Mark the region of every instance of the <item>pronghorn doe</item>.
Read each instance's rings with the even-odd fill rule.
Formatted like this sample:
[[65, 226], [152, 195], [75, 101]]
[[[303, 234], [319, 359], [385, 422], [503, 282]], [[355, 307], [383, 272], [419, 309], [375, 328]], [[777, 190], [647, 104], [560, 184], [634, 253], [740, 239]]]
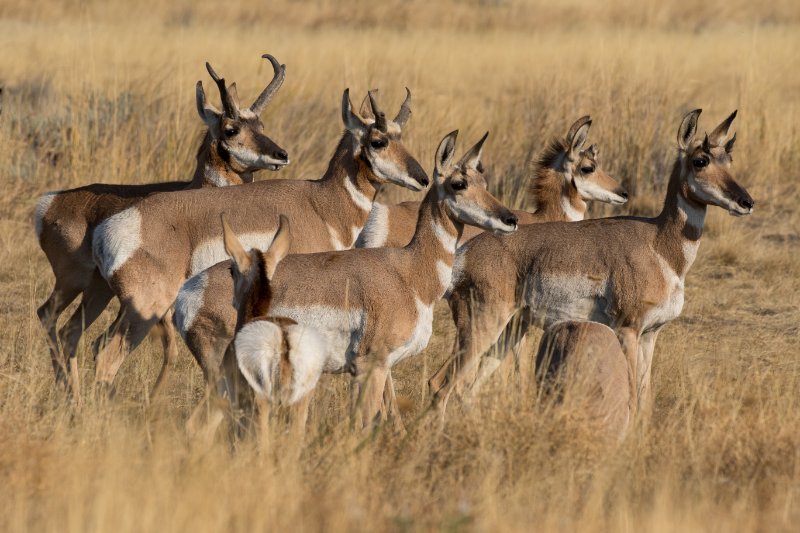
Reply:
[[324, 341], [313, 328], [298, 324], [288, 318], [268, 318], [272, 296], [270, 281], [278, 264], [289, 252], [291, 245], [291, 236], [288, 219], [281, 215], [276, 236], [265, 252], [256, 249], [246, 250], [222, 216], [224, 247], [231, 260], [230, 274], [234, 283], [233, 302], [238, 311], [235, 340], [229, 344], [227, 361], [231, 367], [226, 369], [224, 383], [220, 383], [222, 394], [238, 408], [249, 403], [241, 401], [246, 387], [237, 379], [242, 375], [255, 394], [262, 420], [267, 421], [272, 407], [289, 407], [296, 411], [291, 421], [301, 433], [304, 428], [311, 394], [323, 371], [321, 354], [325, 352]]
[[[238, 311], [231, 303], [231, 295], [234, 289], [229, 270], [231, 266], [228, 260], [207, 268], [186, 281], [176, 297], [174, 321], [178, 331], [203, 371], [208, 384], [216, 383], [216, 375], [227, 347], [234, 334]], [[346, 228], [349, 236], [341, 240], [338, 236], [344, 233], [331, 233], [327, 240], [323, 239], [318, 245], [301, 248], [296, 237], [291, 252], [318, 252], [351, 248], [358, 233], [365, 223], [377, 190], [373, 189], [359, 197], [359, 210], [336, 209], [334, 204], [324, 214], [330, 224]], [[378, 106], [371, 91], [361, 110], [362, 115], [373, 121], [375, 116], [383, 117], [383, 113]], [[410, 92], [394, 123], [402, 127], [410, 115]], [[336, 196], [329, 197], [330, 202], [340, 202], [344, 207], [353, 201], [342, 192]], [[374, 129], [389, 128], [391, 123], [378, 123], [374, 125]], [[337, 155], [330, 165], [329, 174], [334, 169]], [[294, 226], [296, 236], [298, 226]]]
[[736, 216], [751, 214], [755, 202], [730, 174], [735, 135], [726, 141], [735, 111], [707, 136], [695, 139], [700, 109], [686, 114], [679, 128], [677, 138], [679, 151], [673, 167], [662, 212], [656, 218], [618, 217], [570, 223], [548, 223], [525, 226], [504, 240], [490, 234], [481, 235], [465, 244], [459, 251], [449, 303], [458, 333], [453, 355], [429, 381], [434, 403], [442, 419], [450, 393], [506, 330], [505, 338], [513, 337], [517, 327], [511, 320], [517, 313], [520, 317], [519, 332], [525, 332], [531, 324], [547, 326], [561, 320], [593, 320], [613, 327], [619, 338], [635, 376], [634, 403], [645, 415], [649, 410], [651, 365], [655, 340], [662, 327], [679, 316], [684, 302], [684, 279], [696, 256], [708, 205], [720, 206]]
[[595, 322], [563, 321], [552, 325], [545, 332], [540, 342], [536, 357], [536, 377], [543, 392], [555, 395], [562, 407], [572, 411], [574, 415], [587, 422], [597, 434], [611, 443], [620, 441], [626, 434], [633, 411], [632, 399], [633, 375], [614, 331], [606, 325]]
[[[201, 81], [197, 81], [196, 92], [197, 111], [208, 129], [197, 153], [197, 165], [192, 180], [135, 185], [95, 184], [64, 191], [48, 193], [39, 199], [35, 213], [35, 227], [39, 243], [46, 255], [55, 276], [55, 287], [47, 300], [38, 310], [38, 316], [48, 335], [52, 361], [57, 381], [66, 383], [68, 374], [76, 387], [77, 383], [75, 351], [83, 330], [93, 323], [113, 297], [113, 293], [97, 269], [92, 257], [91, 244], [95, 227], [108, 217], [120, 212], [152, 193], [207, 187], [219, 187], [252, 181], [254, 172], [261, 169], [276, 170], [289, 163], [287, 153], [263, 133], [263, 125], [259, 117], [285, 80], [285, 68], [272, 55], [264, 54], [274, 68], [273, 79], [249, 108], [240, 109], [234, 84], [228, 87], [207, 62], [206, 67], [218, 87], [224, 110], [220, 111], [207, 101]], [[80, 306], [60, 331], [56, 332], [58, 317], [78, 295], [82, 295]], [[174, 349], [166, 346], [174, 336], [170, 324], [163, 324], [170, 330], [162, 329], [165, 350]]]
[[289, 318], [318, 330], [325, 340], [326, 352], [317, 355], [326, 372], [348, 372], [354, 377], [353, 398], [353, 421], [356, 426], [367, 427], [377, 418], [383, 398], [390, 407], [394, 402], [390, 371], [391, 367], [425, 348], [432, 332], [433, 308], [448, 288], [458, 239], [465, 223], [502, 234], [511, 233], [517, 229], [516, 216], [501, 204], [487, 191], [485, 179], [477, 169], [486, 135], [455, 164], [453, 160], [457, 132], [452, 132], [442, 140], [436, 152], [433, 184], [421, 206], [415, 236], [405, 248], [374, 248], [288, 256], [279, 264], [271, 284], [272, 296], [271, 315]]
[[[428, 185], [428, 177], [417, 161], [409, 154], [402, 141], [402, 128], [410, 114], [410, 92], [395, 120], [389, 121], [371, 97], [375, 120], [366, 121], [353, 112], [348, 90], [344, 90], [342, 102], [342, 116], [346, 129], [321, 180], [278, 180], [253, 183], [212, 192], [201, 190], [155, 195], [108, 219], [100, 225], [94, 235], [93, 252], [102, 274], [121, 299], [120, 313], [108, 333], [95, 343], [97, 349], [105, 341], [97, 356], [97, 380], [109, 388], [126, 354], [137, 347], [152, 326], [166, 315], [186, 279], [227, 258], [217, 218], [222, 210], [228, 210], [228, 221], [248, 248], [265, 249], [274, 237], [280, 213], [285, 215], [293, 227], [292, 254], [350, 247], [366, 221], [377, 188], [384, 183], [393, 183], [418, 191]], [[190, 324], [203, 299], [186, 300], [177, 308], [178, 322]], [[195, 280], [199, 296], [209, 279], [200, 275]], [[165, 360], [162, 377], [169, 366], [169, 360]]]
[[[573, 123], [564, 138], [553, 138], [535, 163], [532, 172], [531, 191], [535, 201], [534, 211], [514, 210], [520, 224], [526, 224], [550, 221], [574, 221], [583, 219], [587, 209], [586, 202], [594, 200], [620, 205], [627, 201], [628, 194], [620, 184], [604, 172], [599, 163], [599, 150], [594, 144], [583, 150], [592, 122], [590, 116], [584, 116]], [[410, 242], [415, 230], [420, 202], [410, 201], [394, 205], [385, 205], [375, 202], [367, 223], [356, 243], [356, 247], [401, 247]], [[462, 244], [482, 232], [479, 228], [467, 225], [458, 243]]]

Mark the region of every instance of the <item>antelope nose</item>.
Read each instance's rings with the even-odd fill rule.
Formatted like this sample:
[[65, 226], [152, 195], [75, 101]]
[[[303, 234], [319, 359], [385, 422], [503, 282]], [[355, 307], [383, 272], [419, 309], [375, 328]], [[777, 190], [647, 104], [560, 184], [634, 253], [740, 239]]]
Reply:
[[630, 199], [629, 198], [628, 192], [623, 190], [618, 193], [620, 197], [621, 197], [626, 200]]
[[747, 197], [743, 197], [738, 199], [737, 203], [742, 207], [746, 209], [752, 209], [754, 205], [754, 201], [751, 198]]
[[282, 160], [284, 161], [288, 160], [288, 152], [282, 149], [278, 149], [273, 153], [273, 157], [278, 160]]
[[427, 187], [429, 184], [429, 180], [427, 176], [422, 176], [417, 180], [423, 187]]
[[516, 227], [518, 222], [518, 217], [513, 214], [504, 215], [501, 219], [504, 224], [511, 226]]

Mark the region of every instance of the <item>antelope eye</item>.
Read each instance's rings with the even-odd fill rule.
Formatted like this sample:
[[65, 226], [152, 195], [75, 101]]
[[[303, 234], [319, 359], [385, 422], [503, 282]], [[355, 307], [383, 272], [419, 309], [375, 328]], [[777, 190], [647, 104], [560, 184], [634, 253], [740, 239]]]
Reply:
[[581, 168], [581, 172], [584, 174], [590, 174], [594, 172], [594, 167], [590, 166], [586, 166]]
[[459, 181], [455, 181], [451, 182], [451, 186], [453, 190], [459, 191], [463, 190], [467, 188], [467, 183], [464, 179]]
[[229, 127], [224, 129], [224, 135], [227, 137], [232, 137], [238, 134], [239, 133], [239, 129], [234, 127]]
[[707, 158], [701, 157], [693, 159], [692, 163], [695, 168], [700, 169], [705, 167], [709, 164], [709, 160]]
[[384, 148], [388, 145], [388, 141], [385, 139], [375, 139], [370, 141], [370, 146], [375, 149], [380, 149]]

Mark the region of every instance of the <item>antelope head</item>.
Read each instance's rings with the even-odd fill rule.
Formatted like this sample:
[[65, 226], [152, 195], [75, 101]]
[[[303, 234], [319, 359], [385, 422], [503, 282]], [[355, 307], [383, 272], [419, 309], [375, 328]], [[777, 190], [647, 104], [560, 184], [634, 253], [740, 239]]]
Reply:
[[443, 202], [451, 217], [462, 223], [473, 225], [496, 234], [506, 234], [514, 232], [517, 228], [517, 217], [488, 192], [486, 181], [481, 170], [481, 159], [482, 147], [488, 135], [488, 131], [458, 162], [453, 162], [455, 146], [458, 130], [447, 135], [440, 143], [435, 156], [434, 185], [438, 199]]
[[570, 128], [565, 139], [565, 156], [561, 164], [561, 171], [567, 181], [567, 185], [575, 188], [583, 201], [599, 201], [619, 205], [626, 203], [628, 199], [628, 194], [618, 181], [609, 176], [600, 166], [599, 159], [599, 148], [594, 144], [583, 150], [592, 123], [592, 119], [588, 116], [584, 116], [576, 121]]
[[714, 205], [726, 209], [731, 215], [740, 216], [751, 214], [755, 203], [748, 192], [735, 181], [730, 172], [732, 161], [731, 155], [736, 137], [735, 133], [728, 139], [728, 131], [737, 114], [736, 110], [709, 134], [705, 134], [702, 139], [696, 139], [697, 123], [702, 110], [698, 109], [687, 114], [682, 121], [678, 133], [678, 144], [680, 152], [681, 174], [689, 200], [705, 205]]
[[197, 111], [208, 128], [212, 139], [218, 142], [224, 157], [237, 172], [248, 173], [263, 169], [276, 171], [289, 163], [288, 153], [264, 134], [264, 128], [260, 115], [275, 94], [280, 88], [285, 78], [285, 65], [281, 65], [273, 56], [266, 54], [261, 57], [268, 59], [273, 66], [274, 77], [250, 107], [240, 108], [235, 82], [227, 87], [224, 78], [220, 77], [208, 62], [206, 68], [218, 87], [222, 103], [222, 112], [208, 102], [201, 81], [197, 82], [196, 89]]
[[402, 141], [402, 131], [411, 114], [411, 92], [407, 89], [407, 96], [394, 120], [388, 120], [379, 107], [371, 90], [368, 95], [370, 116], [362, 118], [353, 111], [348, 88], [343, 93], [342, 112], [344, 125], [354, 140], [353, 155], [364, 162], [369, 169], [370, 179], [376, 183], [393, 183], [415, 191], [422, 191], [429, 183], [428, 176], [417, 161], [408, 151]]
[[291, 234], [288, 220], [284, 215], [280, 216], [278, 229], [268, 249], [264, 253], [257, 249], [245, 250], [243, 246], [234, 232], [227, 223], [223, 214], [221, 218], [223, 233], [223, 240], [225, 251], [232, 260], [231, 272], [234, 282], [234, 290], [233, 305], [239, 312], [240, 321], [239, 325], [246, 319], [267, 315], [271, 301], [270, 281], [279, 263], [288, 253], [291, 243]]

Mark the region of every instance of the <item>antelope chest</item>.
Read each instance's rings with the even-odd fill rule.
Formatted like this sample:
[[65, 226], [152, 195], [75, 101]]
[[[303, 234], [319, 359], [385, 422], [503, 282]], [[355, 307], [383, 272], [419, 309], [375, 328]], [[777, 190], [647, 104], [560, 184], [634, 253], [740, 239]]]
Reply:
[[652, 303], [645, 313], [642, 322], [642, 331], [647, 331], [657, 329], [677, 318], [681, 313], [684, 302], [684, 278], [675, 273], [663, 258], [657, 256], [659, 261], [660, 273], [662, 277], [664, 290], [659, 298], [651, 298]]
[[411, 334], [403, 344], [397, 347], [389, 353], [388, 364], [390, 368], [407, 357], [418, 354], [426, 347], [432, 334], [433, 314], [433, 310], [434, 304], [427, 305], [417, 298], [415, 299], [416, 309], [416, 320]]

